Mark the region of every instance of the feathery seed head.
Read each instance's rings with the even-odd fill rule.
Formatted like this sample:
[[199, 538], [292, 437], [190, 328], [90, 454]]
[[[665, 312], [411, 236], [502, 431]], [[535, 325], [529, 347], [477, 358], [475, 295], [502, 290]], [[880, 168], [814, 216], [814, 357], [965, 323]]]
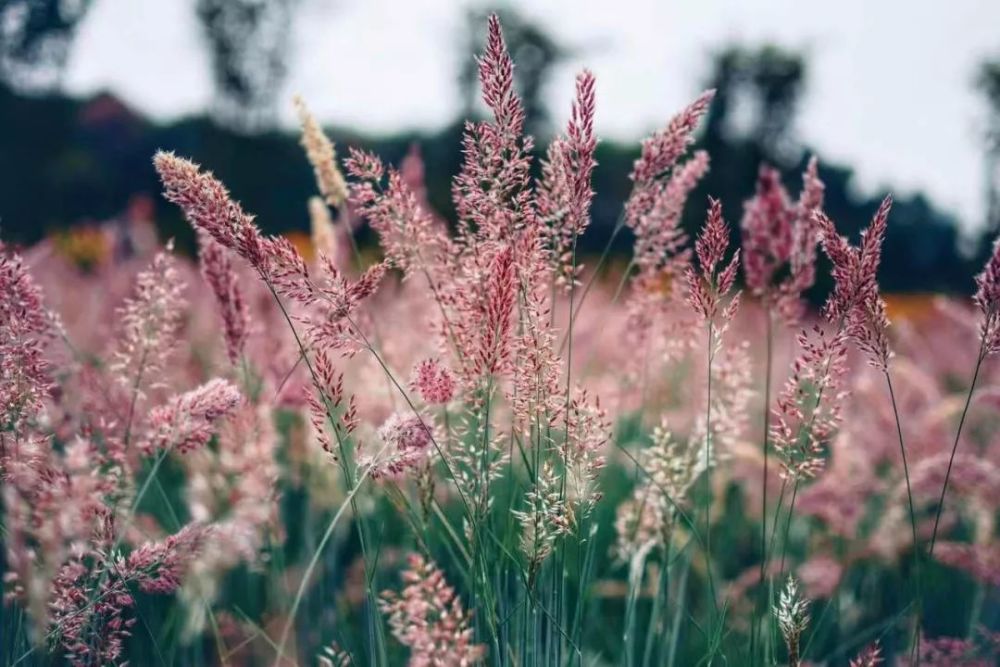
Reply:
[[172, 398], [169, 402], [152, 410], [149, 417], [148, 434], [140, 446], [147, 455], [162, 449], [174, 449], [181, 453], [187, 453], [206, 445], [217, 429], [216, 422], [232, 413], [242, 401], [242, 396], [237, 388], [228, 381], [217, 378], [196, 389]]
[[436, 564], [412, 553], [408, 558], [408, 567], [402, 574], [404, 588], [399, 594], [389, 590], [383, 593], [379, 605], [382, 612], [388, 616], [388, 623], [394, 637], [411, 651], [409, 664], [416, 667], [469, 666], [479, 663], [485, 657], [486, 646], [474, 643], [471, 615], [464, 610], [460, 599]]
[[241, 206], [232, 200], [227, 189], [211, 172], [203, 171], [192, 161], [178, 157], [171, 152], [159, 151], [154, 158], [154, 165], [164, 186], [164, 197], [180, 207], [191, 224], [212, 236], [218, 243], [242, 256], [255, 268], [262, 272], [267, 270], [267, 250], [263, 239], [253, 222], [253, 218], [244, 212]]
[[249, 334], [249, 311], [239, 284], [239, 278], [232, 266], [227, 250], [202, 231], [200, 235], [200, 247], [199, 260], [202, 276], [214, 293], [223, 325], [223, 331], [227, 354], [231, 364], [237, 364], [242, 353]]
[[709, 197], [710, 204], [706, 222], [696, 242], [695, 247], [700, 266], [700, 273], [692, 266], [688, 266], [685, 273], [685, 280], [687, 284], [687, 301], [691, 308], [704, 320], [713, 322], [721, 315], [722, 322], [718, 323], [724, 328], [734, 315], [739, 303], [738, 292], [724, 308], [720, 309], [724, 299], [730, 292], [735, 284], [736, 274], [739, 264], [740, 252], [738, 248], [730, 261], [721, 271], [717, 270], [729, 245], [729, 228], [722, 216], [721, 201]]
[[773, 608], [788, 651], [790, 667], [798, 667], [800, 663], [799, 651], [801, 636], [807, 628], [810, 620], [808, 612], [809, 600], [801, 595], [794, 577], [790, 576], [780, 594], [778, 604]]
[[982, 271], [976, 278], [977, 290], [974, 297], [975, 302], [982, 312], [982, 320], [980, 326], [981, 338], [985, 354], [994, 354], [1000, 351], [1000, 237], [994, 244], [993, 252]]
[[406, 414], [397, 412], [390, 416], [377, 431], [384, 445], [381, 451], [369, 457], [365, 457], [359, 464], [363, 467], [371, 467], [370, 476], [374, 479], [399, 476], [410, 470], [414, 470], [427, 459], [430, 452], [432, 437], [430, 429], [420, 416], [412, 413]]
[[488, 33], [485, 53], [479, 59], [479, 76], [484, 101], [494, 114], [494, 121], [503, 132], [519, 136], [523, 130], [524, 112], [520, 99], [514, 89], [513, 69], [514, 65], [505, 42], [499, 17], [495, 14], [491, 14], [488, 20]]
[[669, 171], [693, 142], [693, 133], [700, 119], [706, 113], [715, 93], [713, 89], [704, 92], [693, 102], [673, 118], [666, 127], [643, 141], [640, 157], [635, 162], [630, 177], [635, 184], [645, 184], [659, 178]]
[[889, 323], [884, 302], [879, 293], [877, 274], [892, 201], [891, 196], [886, 196], [867, 229], [862, 232], [859, 246], [853, 248], [844, 236], [838, 235], [832, 221], [820, 212], [814, 213], [814, 220], [820, 232], [821, 245], [832, 263], [835, 286], [824, 307], [824, 314], [830, 322], [839, 322], [867, 357], [870, 364], [885, 372], [892, 354], [888, 342]]
[[881, 648], [877, 641], [868, 646], [857, 656], [851, 660], [849, 667], [876, 667], [883, 662], [881, 655]]
[[413, 370], [410, 386], [418, 391], [425, 402], [429, 404], [446, 404], [451, 401], [455, 391], [455, 380], [450, 370], [436, 359], [425, 359], [417, 364]]
[[741, 225], [743, 237], [743, 266], [748, 288], [757, 296], [767, 296], [773, 288], [773, 279], [778, 270], [790, 260], [793, 243], [793, 220], [794, 212], [777, 170], [767, 166], [762, 166], [758, 177], [755, 196], [745, 204]]
[[168, 357], [177, 345], [182, 320], [184, 301], [182, 297], [183, 287], [172, 254], [172, 242], [164, 250], [157, 254], [148, 268], [137, 275], [132, 295], [125, 302], [119, 313], [122, 328], [114, 354], [113, 368], [119, 381], [127, 387], [140, 391], [156, 373], [164, 367]]
[[307, 108], [303, 99], [296, 95], [294, 102], [299, 118], [302, 130], [301, 143], [313, 168], [318, 188], [327, 203], [334, 208], [340, 207], [347, 198], [347, 188], [346, 183], [337, 163], [337, 157], [333, 143], [324, 132], [316, 119]]

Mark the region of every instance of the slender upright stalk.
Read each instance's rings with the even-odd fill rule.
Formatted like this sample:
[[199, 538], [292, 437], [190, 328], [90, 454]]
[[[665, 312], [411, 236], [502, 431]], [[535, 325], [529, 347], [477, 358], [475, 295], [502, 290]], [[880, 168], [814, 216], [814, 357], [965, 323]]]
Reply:
[[[761, 523], [761, 555], [760, 582], [763, 583], [765, 577], [767, 542], [767, 506], [769, 454], [768, 442], [770, 417], [770, 403], [773, 345], [773, 320], [770, 308], [765, 312], [766, 322], [765, 386], [763, 408], [763, 463], [762, 486]], [[759, 615], [755, 612], [753, 620], [751, 635], [750, 656], [751, 661], [755, 660], [756, 650], [756, 643], [759, 631]], [[755, 605], [755, 611], [759, 600], [759, 595]]]
[[654, 593], [654, 597], [647, 628], [645, 646], [642, 663], [643, 667], [648, 667], [652, 663], [655, 652], [659, 652], [659, 640], [664, 630], [663, 608], [669, 594], [671, 551], [669, 543], [668, 543], [663, 563], [658, 573], [658, 584]]
[[788, 515], [786, 521], [782, 544], [782, 552], [779, 570], [783, 573], [786, 558], [790, 531], [790, 527], [794, 513], [794, 508], [797, 497], [797, 493], [799, 486], [799, 481], [797, 478], [793, 486], [792, 496], [790, 502]]
[[981, 368], [982, 364], [986, 357], [985, 350], [985, 339], [982, 339], [972, 380], [965, 402], [953, 444], [945, 477], [937, 507], [933, 529], [927, 556], [932, 556], [934, 548], [947, 490], [960, 438], [968, 412]]
[[[711, 481], [712, 446], [711, 427], [712, 397], [712, 382], [715, 340], [715, 334], [714, 323], [709, 318], [708, 327], [708, 361], [707, 384], [707, 399], [705, 425], [705, 455], [704, 460], [705, 466], [704, 477], [705, 507], [705, 560], [709, 586], [709, 593], [711, 600], [710, 610], [713, 614], [713, 625], [718, 614], [718, 601], [712, 571], [713, 566], [711, 544], [711, 507], [713, 500], [713, 493]], [[710, 655], [708, 665], [711, 666], [714, 653], [713, 648], [713, 655]]]
[[704, 488], [706, 492], [705, 517], [705, 534], [707, 566], [710, 567], [711, 547], [711, 536], [710, 532], [711, 518], [711, 477], [710, 473], [711, 465], [711, 450], [712, 446], [711, 433], [712, 380], [712, 374], [714, 357], [713, 353], [714, 341], [714, 327], [711, 320], [708, 325], [708, 357], [707, 390], [705, 426], [705, 454], [704, 459], [705, 469]]
[[687, 581], [691, 563], [691, 558], [686, 556], [681, 572], [680, 579], [676, 588], [675, 602], [676, 608], [672, 625], [671, 636], [666, 663], [667, 667], [674, 667], [680, 633], [681, 619], [685, 611]]
[[140, 394], [140, 389], [142, 380], [149, 351], [148, 347], [144, 347], [140, 360], [135, 380], [131, 392], [130, 404], [125, 427], [123, 439], [124, 445], [127, 447], [130, 441], [135, 411]]
[[[345, 510], [354, 504], [351, 502], [342, 504], [328, 525], [303, 575], [277, 645], [274, 667], [280, 667], [284, 654], [285, 647], [299, 607], [312, 574], [315, 569], [324, 550]], [[349, 492], [348, 501], [353, 501], [358, 492], [371, 471], [371, 465], [364, 471], [354, 487]], [[372, 613], [377, 613], [373, 608]]]
[[[570, 318], [570, 330], [581, 309], [583, 302], [589, 293], [600, 272], [608, 258], [612, 247], [615, 240], [625, 226], [625, 216], [623, 211], [617, 219], [611, 234], [590, 277], [584, 287], [579, 298], [579, 303], [576, 304], [576, 311]], [[565, 336], [561, 342], [558, 351], [561, 353], [568, 341], [568, 336]]]
[[919, 665], [920, 661], [919, 632], [922, 616], [923, 593], [922, 588], [920, 558], [920, 554], [911, 484], [902, 430], [892, 383], [887, 367], [883, 372], [886, 378], [892, 405], [900, 448], [906, 484], [913, 544], [914, 571], [916, 594], [916, 623], [913, 649], [916, 657], [915, 664]]
[[[572, 401], [572, 369], [574, 310], [577, 258], [577, 234], [573, 233], [569, 293], [566, 369], [565, 427], [562, 464], [563, 472], [560, 484], [560, 501], [564, 502], [566, 491], [566, 478], [568, 474], [569, 432], [569, 418]], [[557, 581], [562, 581], [565, 567], [565, 550], [561, 549], [556, 557]], [[561, 625], [562, 604], [557, 594], [555, 609]], [[556, 664], [561, 663], [561, 655], [562, 641], [556, 644]]]
[[625, 654], [625, 667], [635, 667], [635, 650], [638, 643], [637, 632], [637, 614], [638, 598], [642, 591], [643, 573], [645, 569], [645, 554], [640, 557], [634, 557], [629, 564], [628, 586], [625, 609], [623, 641]]
[[764, 613], [762, 617], [767, 641], [761, 640], [761, 648], [764, 653], [764, 663], [768, 664], [768, 657], [773, 649], [773, 629], [771, 625], [772, 618], [768, 611], [773, 607], [774, 599], [773, 579], [767, 574], [768, 564], [776, 547], [775, 543], [778, 533], [777, 528], [787, 488], [787, 479], [783, 479], [779, 492], [771, 527], [771, 536], [763, 556], [763, 568], [764, 574], [760, 585], [767, 584], [766, 590], [767, 594]]
[[631, 274], [632, 269], [636, 266], [635, 258], [632, 257], [624, 270], [611, 300], [611, 304], [615, 304], [620, 296]]
[[[325, 391], [322, 391], [314, 368], [307, 355], [305, 344], [301, 339], [288, 312], [269, 278], [261, 271], [259, 276], [268, 288], [294, 337], [302, 359], [306, 366], [313, 384], [318, 390], [340, 450], [340, 464], [347, 488], [355, 488], [352, 470], [353, 458], [348, 458], [348, 451], [335, 421], [333, 408]], [[370, 568], [367, 532], [364, 519], [358, 512], [354, 494], [351, 494], [348, 499], [353, 513], [357, 520], [357, 529], [364, 566], [367, 593], [370, 609], [368, 616], [368, 626], [369, 640], [372, 644], [371, 649], [384, 653], [384, 645], [382, 627], [379, 621], [375, 596], [371, 588]], [[281, 658], [279, 653], [277, 660]]]

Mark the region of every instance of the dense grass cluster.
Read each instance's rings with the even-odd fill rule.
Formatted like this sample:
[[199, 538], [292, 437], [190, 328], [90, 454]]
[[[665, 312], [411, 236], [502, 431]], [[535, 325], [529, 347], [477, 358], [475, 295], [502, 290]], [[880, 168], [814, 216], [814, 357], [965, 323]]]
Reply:
[[[989, 358], [1000, 349], [1000, 253], [983, 270], [973, 303], [929, 299], [899, 318], [879, 292], [877, 274], [892, 201], [887, 198], [855, 246], [823, 212], [823, 186], [813, 159], [793, 198], [774, 170], [762, 167], [755, 196], [737, 213], [710, 199], [702, 232], [691, 242], [678, 223], [690, 193], [709, 168], [710, 155], [688, 151], [713, 94], [707, 91], [644, 142], [615, 234], [629, 228], [636, 242], [625, 272], [608, 277], [606, 254], [585, 267], [575, 248], [589, 224], [594, 151], [595, 79], [581, 72], [566, 127], [536, 166], [500, 25], [494, 17], [478, 70], [490, 120], [466, 124], [463, 166], [452, 187], [458, 222], [451, 226], [427, 204], [418, 155], [390, 168], [375, 155], [353, 150], [343, 163], [301, 100], [302, 142], [321, 195], [308, 203], [314, 231], [307, 247], [263, 234], [212, 173], [168, 152], [154, 156], [167, 198], [179, 206], [199, 235], [197, 261], [178, 256], [145, 225], [109, 228], [87, 243], [104, 248], [85, 268], [53, 244], [0, 253], [0, 457], [5, 599], [0, 626], [3, 664], [384, 665], [993, 665], [1000, 650], [998, 509], [1000, 505], [999, 375]], [[829, 260], [836, 286], [820, 313], [806, 306], [821, 253]], [[360, 225], [370, 225], [381, 245], [375, 261], [354, 244]], [[726, 219], [739, 217], [739, 248]]]

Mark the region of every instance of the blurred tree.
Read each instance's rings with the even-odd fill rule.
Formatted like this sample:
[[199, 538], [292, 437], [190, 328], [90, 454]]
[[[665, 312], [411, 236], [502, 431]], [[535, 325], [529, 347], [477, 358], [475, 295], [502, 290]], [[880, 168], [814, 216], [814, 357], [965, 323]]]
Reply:
[[717, 92], [706, 123], [706, 145], [720, 145], [737, 141], [749, 141], [763, 159], [771, 163], [788, 166], [798, 161], [800, 154], [794, 135], [794, 121], [807, 74], [805, 62], [801, 54], [772, 45], [750, 48], [734, 44], [715, 54], [709, 84]]
[[300, 0], [197, 0], [196, 11], [210, 53], [215, 92], [212, 115], [222, 125], [244, 132], [255, 132], [269, 126], [274, 121], [275, 102], [287, 74], [287, 62], [293, 14]]
[[70, 47], [78, 26], [92, 4], [92, 0], [0, 0], [0, 77], [16, 90], [27, 93], [41, 93], [51, 91], [59, 87], [67, 61]]
[[[684, 224], [690, 235], [696, 234], [704, 219], [704, 197], [707, 193], [720, 198], [732, 225], [733, 242], [739, 242], [738, 221], [743, 211], [743, 203], [751, 196], [761, 162], [778, 167], [792, 194], [797, 192], [809, 150], [795, 136], [795, 122], [808, 71], [803, 55], [771, 45], [752, 47], [731, 44], [715, 54], [706, 87], [716, 88], [716, 96], [708, 114], [700, 144], [711, 154], [712, 167], [685, 211]], [[909, 196], [897, 196], [890, 219], [880, 276], [883, 286], [890, 291], [967, 291], [971, 269], [958, 250], [957, 224], [953, 217], [933, 207], [920, 193]], [[869, 197], [860, 196], [853, 185], [854, 171], [851, 167], [826, 163], [820, 154], [820, 175], [826, 184], [825, 209], [840, 231], [855, 240], [866, 225], [885, 193], [875, 192]], [[831, 285], [826, 268], [818, 272], [817, 286], [810, 296], [819, 303]]]
[[976, 85], [984, 97], [987, 104], [987, 115], [983, 132], [984, 144], [985, 179], [986, 193], [986, 219], [985, 232], [991, 240], [1000, 230], [1000, 58], [982, 63], [976, 77]]
[[[525, 108], [527, 132], [537, 137], [547, 137], [551, 130], [549, 113], [544, 100], [544, 93], [555, 67], [567, 59], [573, 52], [554, 39], [544, 26], [524, 16], [510, 7], [496, 10], [501, 20], [505, 39], [515, 64], [515, 80]], [[484, 50], [486, 35], [483, 28], [491, 11], [479, 9], [467, 12], [463, 35], [467, 35], [462, 57], [459, 74], [459, 82], [463, 103], [463, 119], [476, 116], [476, 106], [479, 94], [478, 63], [476, 59]]]
[[[772, 45], [750, 46], [732, 43], [713, 53], [705, 88], [715, 88], [716, 95], [708, 111], [700, 144], [711, 156], [711, 168], [694, 195], [683, 219], [684, 226], [691, 235], [696, 235], [704, 219], [704, 197], [709, 194], [722, 200], [725, 214], [735, 221], [742, 215], [743, 202], [752, 196], [760, 164], [768, 163], [780, 169], [788, 182], [798, 184], [798, 175], [791, 176], [803, 160], [803, 148], [794, 135], [795, 120], [807, 73], [804, 56]], [[739, 242], [738, 224], [732, 226], [733, 242]]]

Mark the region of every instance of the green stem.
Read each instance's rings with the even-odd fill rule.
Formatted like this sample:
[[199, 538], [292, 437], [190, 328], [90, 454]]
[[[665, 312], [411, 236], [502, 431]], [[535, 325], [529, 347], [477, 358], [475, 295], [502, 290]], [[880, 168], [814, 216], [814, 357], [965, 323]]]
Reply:
[[[270, 280], [265, 273], [259, 272], [260, 277], [267, 287], [290, 329], [314, 386], [317, 390], [323, 403], [340, 451], [340, 466], [348, 489], [355, 487], [351, 467], [353, 463], [353, 457], [348, 457], [349, 453], [346, 448], [335, 418], [335, 412], [325, 391], [323, 390], [312, 364], [308, 357], [306, 348], [298, 333], [290, 316]], [[384, 643], [382, 639], [382, 627], [377, 618], [377, 605], [374, 593], [369, 585], [366, 592], [369, 604], [368, 625], [369, 638], [372, 650], [384, 651]], [[371, 581], [368, 554], [368, 543], [365, 522], [358, 510], [353, 493], [348, 498], [353, 514], [357, 519], [358, 535], [364, 566], [366, 581]]]
[[712, 489], [711, 482], [712, 445], [711, 428], [712, 396], [712, 381], [715, 338], [714, 326], [711, 319], [708, 324], [708, 360], [707, 383], [707, 398], [705, 428], [705, 462], [704, 481], [705, 503], [705, 559], [709, 585], [709, 592], [714, 612], [718, 614], [718, 603], [712, 571], [711, 524]]
[[687, 581], [691, 563], [691, 556], [684, 559], [684, 565], [681, 571], [680, 578], [677, 587], [677, 593], [675, 602], [676, 606], [671, 632], [671, 636], [666, 665], [669, 667], [674, 667], [679, 639], [681, 619], [685, 611]]
[[901, 425], [891, 378], [887, 367], [884, 372], [889, 390], [901, 454], [906, 485], [913, 544], [914, 574], [915, 579], [916, 615], [914, 649], [916, 653], [916, 665], [920, 665], [919, 629], [921, 624], [923, 596], [921, 574], [920, 554], [916, 524], [915, 511], [908, 465]]
[[779, 574], [784, 572], [784, 569], [788, 546], [790, 530], [790, 526], [793, 518], [795, 502], [797, 498], [797, 493], [799, 486], [798, 479], [793, 485], [793, 490], [785, 526], [782, 545], [782, 552], [779, 570]]
[[[590, 291], [609, 255], [614, 241], [625, 226], [625, 217], [623, 211], [618, 218], [610, 236], [594, 269], [580, 296], [579, 302], [576, 309], [576, 314], [570, 319], [570, 329], [581, 309], [583, 303]], [[559, 347], [559, 352], [561, 353], [568, 340], [564, 337]]]
[[[760, 582], [764, 581], [765, 577], [767, 540], [767, 506], [769, 453], [768, 446], [770, 414], [771, 375], [772, 365], [773, 343], [773, 322], [771, 313], [768, 309], [765, 314], [766, 320], [766, 345], [765, 368], [763, 447], [762, 499], [761, 510], [761, 557]], [[751, 664], [756, 658], [756, 646], [759, 630], [759, 614], [754, 613], [751, 635], [750, 654]], [[760, 600], [759, 594], [755, 603], [755, 610]]]
[[971, 384], [965, 402], [951, 452], [945, 478], [940, 495], [937, 507], [933, 529], [928, 552], [928, 556], [932, 556], [935, 544], [947, 490], [961, 434], [964, 426], [983, 361], [986, 356], [984, 352], [985, 346], [985, 340], [982, 341]]
[[[284, 650], [299, 607], [312, 574], [316, 567], [322, 554], [346, 508], [353, 505], [354, 498], [371, 471], [370, 465], [365, 470], [355, 486], [351, 490], [347, 498], [348, 502], [342, 504], [327, 527], [303, 575], [287, 619], [283, 627], [281, 636], [277, 646], [274, 667], [280, 667], [284, 654]], [[374, 608], [371, 613], [377, 613]]]

